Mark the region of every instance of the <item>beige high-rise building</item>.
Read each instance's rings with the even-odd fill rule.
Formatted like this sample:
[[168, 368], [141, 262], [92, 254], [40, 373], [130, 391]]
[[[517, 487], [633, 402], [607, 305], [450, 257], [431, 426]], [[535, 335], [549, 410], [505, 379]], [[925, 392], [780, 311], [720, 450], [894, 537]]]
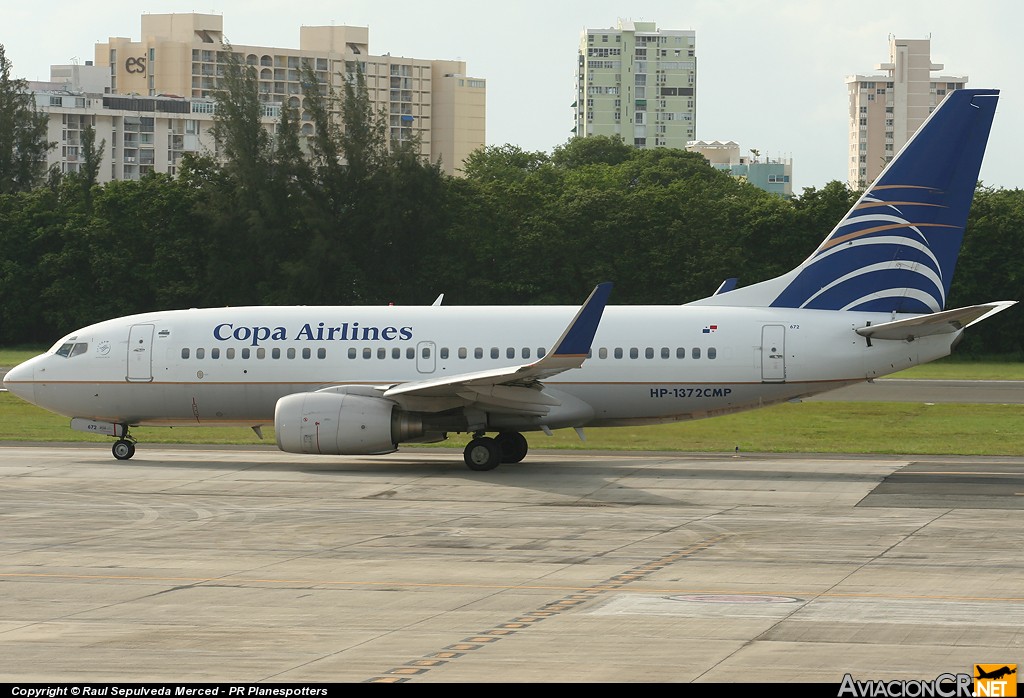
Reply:
[[851, 188], [864, 189], [876, 178], [916, 131], [927, 117], [951, 90], [964, 88], [968, 76], [932, 75], [935, 71], [943, 70], [945, 66], [930, 61], [930, 39], [900, 39], [890, 36], [889, 45], [890, 61], [876, 65], [876, 70], [885, 71], [883, 75], [853, 75], [846, 78], [849, 95], [849, 146], [848, 183]]
[[696, 75], [695, 32], [691, 30], [659, 30], [654, 22], [636, 22], [620, 20], [614, 29], [585, 29], [581, 35], [578, 55], [574, 134], [578, 136], [598, 135], [621, 136], [626, 144], [642, 148], [665, 146], [682, 149], [696, 137]]
[[[335, 26], [301, 26], [298, 49], [225, 44], [222, 15], [186, 13], [141, 15], [141, 40], [113, 37], [95, 46], [95, 59], [86, 66], [53, 66], [50, 84], [37, 91], [37, 104], [51, 115], [51, 139], [59, 141], [54, 161], [66, 171], [76, 170], [81, 128], [88, 122], [107, 146], [100, 181], [136, 178], [150, 171], [175, 173], [181, 153], [210, 147], [209, 131], [216, 108], [214, 98], [228, 49], [239, 55], [242, 61], [256, 70], [265, 123], [271, 130], [285, 104], [299, 110], [304, 135], [311, 135], [313, 127], [302, 109], [301, 66], [308, 62], [320, 80], [341, 95], [345, 82], [362, 69], [373, 106], [386, 114], [392, 140], [400, 142], [417, 137], [421, 154], [450, 174], [458, 174], [467, 155], [485, 144], [486, 80], [467, 76], [464, 61], [421, 59], [369, 54], [367, 27]], [[95, 70], [107, 72], [102, 94], [96, 94]], [[169, 134], [167, 148], [163, 143], [163, 133]]]

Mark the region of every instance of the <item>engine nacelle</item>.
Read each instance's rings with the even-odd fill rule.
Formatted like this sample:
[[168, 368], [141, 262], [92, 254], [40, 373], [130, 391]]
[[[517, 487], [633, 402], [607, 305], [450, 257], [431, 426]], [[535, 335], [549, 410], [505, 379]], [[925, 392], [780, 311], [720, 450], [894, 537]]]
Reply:
[[284, 452], [338, 455], [372, 455], [394, 452], [399, 442], [421, 436], [423, 432], [421, 423], [414, 416], [399, 410], [393, 402], [380, 398], [334, 392], [310, 392], [289, 395], [278, 400], [275, 411], [275, 434], [278, 447]]

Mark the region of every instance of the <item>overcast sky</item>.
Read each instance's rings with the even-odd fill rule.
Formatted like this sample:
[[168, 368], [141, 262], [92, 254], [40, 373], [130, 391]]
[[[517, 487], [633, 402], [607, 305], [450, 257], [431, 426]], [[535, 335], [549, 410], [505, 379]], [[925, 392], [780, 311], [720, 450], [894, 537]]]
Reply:
[[985, 185], [1024, 189], [1024, 48], [1024, 4], [1017, 0], [898, 0], [842, 3], [829, 0], [688, 0], [591, 0], [584, 2], [521, 0], [499, 4], [480, 0], [306, 0], [294, 6], [275, 0], [202, 0], [198, 3], [110, 0], [101, 3], [49, 0], [44, 6], [8, 0], [3, 10], [0, 37], [17, 78], [48, 80], [50, 65], [94, 59], [94, 44], [116, 35], [140, 41], [142, 13], [221, 13], [226, 37], [233, 44], [298, 48], [301, 25], [351, 25], [368, 27], [370, 52], [419, 58], [466, 60], [468, 75], [487, 79], [487, 143], [548, 152], [568, 139], [573, 125], [574, 73], [579, 36], [584, 28], [614, 27], [620, 18], [656, 22], [659, 28], [695, 30], [698, 65], [697, 139], [737, 141], [745, 154], [753, 147], [766, 156], [793, 158], [794, 193], [846, 178], [847, 100], [845, 76], [876, 73], [873, 66], [888, 60], [888, 35], [910, 39], [931, 38], [931, 61], [945, 65], [942, 74], [968, 75], [968, 86], [1003, 90], [981, 174]]

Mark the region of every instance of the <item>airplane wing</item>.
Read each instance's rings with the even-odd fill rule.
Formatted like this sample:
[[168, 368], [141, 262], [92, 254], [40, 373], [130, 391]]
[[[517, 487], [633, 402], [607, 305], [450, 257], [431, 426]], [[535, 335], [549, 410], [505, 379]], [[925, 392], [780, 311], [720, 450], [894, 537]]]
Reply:
[[456, 397], [471, 402], [479, 402], [516, 411], [545, 414], [551, 406], [560, 405], [559, 400], [541, 392], [541, 380], [568, 370], [581, 367], [587, 357], [612, 288], [612, 283], [602, 283], [595, 288], [556, 342], [551, 352], [533, 363], [403, 383], [384, 388], [382, 396], [387, 398], [408, 397], [448, 398]]
[[977, 323], [1015, 304], [1017, 301], [1000, 301], [950, 310], [874, 325], [865, 326], [854, 330], [860, 335], [873, 339], [908, 340], [918, 337], [955, 332]]

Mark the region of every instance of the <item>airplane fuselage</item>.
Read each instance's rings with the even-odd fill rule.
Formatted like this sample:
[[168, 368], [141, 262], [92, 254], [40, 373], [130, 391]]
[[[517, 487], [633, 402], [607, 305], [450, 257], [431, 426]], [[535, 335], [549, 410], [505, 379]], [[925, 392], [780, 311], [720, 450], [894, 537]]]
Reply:
[[[302, 306], [198, 309], [142, 314], [91, 325], [59, 341], [51, 351], [19, 367], [25, 397], [47, 409], [66, 416], [133, 425], [261, 425], [273, 423], [276, 404], [283, 396], [333, 387], [383, 386], [522, 364], [541, 357], [578, 308], [573, 306], [387, 307], [331, 307]], [[811, 395], [894, 372], [949, 354], [956, 333], [908, 341], [868, 341], [853, 330], [895, 319], [889, 314], [762, 308], [670, 306], [609, 306], [582, 367], [545, 380], [547, 391], [559, 399], [546, 416], [533, 416], [490, 410], [488, 427], [514, 430], [652, 423], [717, 415]], [[442, 412], [445, 398], [406, 398], [404, 408]]]

